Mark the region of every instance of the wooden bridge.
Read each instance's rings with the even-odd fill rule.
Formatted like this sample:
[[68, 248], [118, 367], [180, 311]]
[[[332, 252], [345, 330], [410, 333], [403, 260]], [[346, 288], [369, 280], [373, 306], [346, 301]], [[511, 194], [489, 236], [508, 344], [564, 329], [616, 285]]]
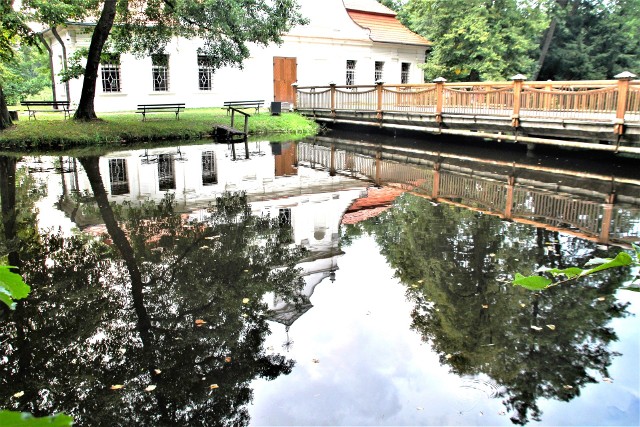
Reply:
[[406, 85], [388, 84], [341, 86], [336, 85], [295, 87], [297, 93], [295, 108], [301, 113], [321, 122], [366, 125], [384, 128], [415, 130], [429, 133], [462, 135], [532, 144], [548, 144], [571, 148], [609, 151], [619, 153], [640, 154], [640, 82], [633, 73], [625, 72], [616, 76], [616, 80], [586, 81], [540, 81], [528, 82], [523, 75], [514, 76], [510, 82], [483, 82], [447, 83], [442, 77], [430, 83]]

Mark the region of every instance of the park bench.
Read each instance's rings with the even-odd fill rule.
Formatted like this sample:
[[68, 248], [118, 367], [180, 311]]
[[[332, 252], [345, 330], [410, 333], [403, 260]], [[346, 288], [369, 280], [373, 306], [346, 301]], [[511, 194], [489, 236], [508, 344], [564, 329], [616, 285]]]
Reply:
[[224, 101], [224, 105], [227, 109], [227, 113], [228, 115], [232, 108], [255, 108], [256, 113], [259, 113], [259, 108], [264, 105], [265, 101], [263, 100], [253, 100], [249, 101]]
[[[21, 104], [27, 108], [29, 120], [33, 117], [35, 121], [37, 112], [60, 112], [64, 113], [64, 119], [71, 116], [70, 101], [22, 101]], [[45, 107], [50, 107], [46, 109]]]
[[146, 120], [146, 113], [165, 112], [171, 112], [175, 113], [176, 119], [179, 119], [179, 114], [181, 110], [185, 109], [185, 103], [166, 103], [162, 104], [138, 104], [136, 113], [141, 113], [144, 121]]

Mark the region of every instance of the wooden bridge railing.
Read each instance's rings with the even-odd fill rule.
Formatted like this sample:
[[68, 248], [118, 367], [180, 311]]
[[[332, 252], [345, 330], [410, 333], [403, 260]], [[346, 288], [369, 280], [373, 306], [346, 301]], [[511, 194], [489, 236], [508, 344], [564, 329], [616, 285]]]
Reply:
[[637, 76], [627, 71], [616, 76], [616, 80], [582, 81], [543, 81], [527, 82], [523, 75], [514, 76], [511, 82], [486, 82], [448, 83], [441, 77], [432, 83], [407, 85], [387, 84], [343, 86], [336, 85], [296, 87], [297, 97], [295, 105], [297, 109], [309, 110], [346, 111], [377, 112], [380, 120], [384, 113], [397, 113], [434, 114], [438, 123], [444, 114], [481, 115], [511, 118], [513, 126], [517, 127], [521, 118], [554, 118], [608, 122], [614, 124], [614, 132], [619, 135], [624, 134], [624, 124], [630, 122], [640, 122], [640, 80], [632, 80]]

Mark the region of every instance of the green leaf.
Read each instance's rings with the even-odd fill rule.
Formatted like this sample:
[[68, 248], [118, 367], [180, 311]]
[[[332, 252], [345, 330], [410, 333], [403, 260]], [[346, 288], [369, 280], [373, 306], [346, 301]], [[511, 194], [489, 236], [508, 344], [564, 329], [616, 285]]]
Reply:
[[19, 300], [27, 297], [30, 292], [30, 287], [25, 283], [20, 275], [10, 271], [10, 269], [15, 267], [0, 265], [0, 300], [6, 304], [12, 309], [14, 308], [13, 300]]
[[582, 275], [586, 275], [612, 268], [623, 267], [633, 264], [633, 261], [630, 255], [625, 252], [620, 252], [614, 259], [608, 260], [604, 263], [582, 273]]
[[512, 282], [514, 286], [520, 286], [532, 291], [541, 290], [546, 288], [553, 282], [549, 279], [541, 276], [524, 276], [518, 273], [517, 273], [514, 280]]
[[563, 275], [570, 279], [573, 278], [577, 277], [583, 274], [583, 269], [576, 267], [568, 267], [570, 268], [562, 269], [551, 269], [547, 270], [547, 272], [555, 276], [559, 275]]
[[39, 427], [43, 426], [52, 427], [62, 427], [71, 426], [73, 423], [73, 418], [64, 414], [60, 414], [37, 418], [28, 413], [3, 410], [4, 411], [0, 411], [0, 425], [4, 426], [27, 427]]
[[622, 289], [636, 292], [640, 292], [640, 287], [638, 286], [627, 286], [625, 287], [620, 288]]

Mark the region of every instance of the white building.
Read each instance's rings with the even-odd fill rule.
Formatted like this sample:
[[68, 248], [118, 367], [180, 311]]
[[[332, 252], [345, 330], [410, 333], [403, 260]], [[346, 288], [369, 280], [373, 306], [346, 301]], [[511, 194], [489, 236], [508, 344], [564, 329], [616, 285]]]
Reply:
[[[310, 21], [308, 25], [295, 27], [283, 37], [283, 45], [250, 46], [251, 56], [244, 62], [242, 70], [236, 68], [208, 69], [197, 53], [203, 42], [197, 40], [175, 39], [166, 47], [164, 56], [137, 58], [131, 54], [122, 54], [119, 63], [101, 64], [95, 99], [95, 111], [132, 111], [139, 103], [186, 103], [187, 108], [222, 106], [224, 101], [243, 100], [256, 100], [293, 102], [294, 93], [292, 84], [297, 82], [300, 86], [334, 83], [339, 85], [358, 84], [372, 84], [379, 80], [389, 83], [423, 83], [423, 73], [417, 65], [423, 63], [430, 44], [426, 39], [410, 31], [397, 20], [394, 12], [374, 0], [298, 0], [302, 14]], [[51, 47], [54, 71], [57, 76], [65, 62], [76, 50], [89, 46], [93, 24], [72, 23], [57, 29], [59, 39], [50, 28], [42, 33]], [[79, 101], [82, 84], [81, 79], [75, 79], [66, 85], [58, 81], [56, 85], [56, 99], [61, 100], [70, 99], [74, 104]]]

